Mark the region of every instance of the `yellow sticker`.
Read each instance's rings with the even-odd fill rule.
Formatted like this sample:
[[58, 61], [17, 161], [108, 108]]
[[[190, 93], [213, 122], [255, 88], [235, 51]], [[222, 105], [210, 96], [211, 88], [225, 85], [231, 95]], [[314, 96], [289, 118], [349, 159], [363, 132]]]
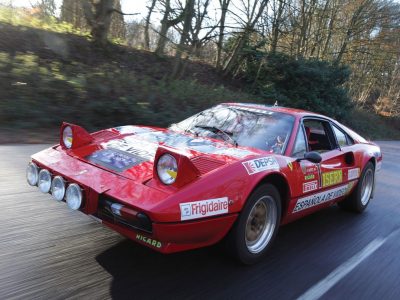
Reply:
[[287, 165], [291, 171], [293, 171], [293, 167], [292, 162], [289, 162]]
[[322, 174], [322, 186], [325, 187], [335, 185], [340, 183], [343, 181], [343, 177], [342, 170], [338, 170], [334, 171], [328, 172]]
[[177, 176], [177, 172], [172, 170], [166, 170], [167, 174], [171, 176], [171, 177], [175, 179]]

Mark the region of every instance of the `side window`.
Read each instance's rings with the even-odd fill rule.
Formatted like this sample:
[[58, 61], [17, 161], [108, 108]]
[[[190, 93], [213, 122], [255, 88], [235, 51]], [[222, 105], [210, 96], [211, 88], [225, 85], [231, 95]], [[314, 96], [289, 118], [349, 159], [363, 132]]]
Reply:
[[302, 126], [301, 126], [298, 131], [294, 146], [292, 154], [293, 157], [302, 158], [307, 150], [305, 137], [304, 135], [304, 131], [302, 130]]
[[306, 138], [308, 145], [310, 151], [326, 152], [334, 149], [335, 144], [332, 136], [330, 133], [330, 125], [328, 121], [314, 119], [304, 120], [304, 126], [306, 134]]
[[332, 126], [334, 133], [336, 137], [338, 143], [340, 147], [351, 145], [353, 144], [350, 137], [348, 137], [345, 133], [340, 130], [335, 126]]

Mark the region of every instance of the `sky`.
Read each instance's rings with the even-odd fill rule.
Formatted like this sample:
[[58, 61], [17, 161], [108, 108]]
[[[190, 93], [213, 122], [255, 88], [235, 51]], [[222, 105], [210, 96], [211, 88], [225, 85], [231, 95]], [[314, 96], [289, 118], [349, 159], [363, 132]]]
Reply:
[[[136, 13], [140, 14], [133, 16], [124, 16], [126, 22], [130, 21], [135, 20], [139, 21], [144, 19], [148, 11], [147, 7], [151, 0], [120, 0], [122, 9], [123, 12], [129, 14]], [[11, 2], [13, 7], [31, 7], [35, 4], [39, 2], [39, 0], [0, 0], [0, 4], [4, 4], [9, 5]], [[210, 17], [214, 17], [215, 15], [219, 14], [219, 0], [211, 0], [210, 5], [208, 11]], [[156, 8], [152, 16], [152, 22], [159, 22], [161, 19], [161, 14], [157, 12]], [[62, 0], [55, 0], [56, 5], [59, 12], [62, 4]], [[232, 7], [234, 10], [234, 5]]]
[[[121, 0], [121, 4], [123, 12], [126, 13], [139, 13], [142, 14], [137, 16], [134, 18], [140, 19], [145, 15], [146, 11], [147, 0]], [[11, 4], [16, 7], [30, 7], [38, 2], [37, 0], [0, 0], [0, 4]], [[58, 9], [60, 8], [62, 4], [62, 0], [55, 0]], [[132, 18], [133, 17], [128, 17], [128, 19]]]

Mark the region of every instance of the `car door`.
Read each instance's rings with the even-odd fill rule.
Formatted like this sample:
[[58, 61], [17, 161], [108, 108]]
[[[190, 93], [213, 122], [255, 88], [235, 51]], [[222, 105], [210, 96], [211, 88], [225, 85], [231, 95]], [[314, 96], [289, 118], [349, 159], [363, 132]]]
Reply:
[[317, 118], [303, 119], [309, 151], [316, 151], [321, 154], [322, 160], [319, 166], [320, 177], [319, 186], [319, 190], [324, 191], [327, 196], [323, 202], [329, 202], [338, 198], [348, 192], [349, 187], [347, 183], [350, 179], [358, 178], [360, 170], [356, 168], [354, 153], [350, 146], [351, 142], [344, 132], [328, 120]]
[[330, 121], [322, 118], [312, 117], [302, 119], [293, 148], [292, 157], [303, 158], [305, 152], [316, 151], [321, 155], [322, 161], [317, 164], [304, 159], [295, 162], [293, 169], [297, 179], [292, 191], [295, 200], [290, 208], [293, 216], [310, 213], [321, 208], [331, 205], [334, 201], [347, 193], [349, 189], [347, 182], [349, 177], [349, 170], [354, 169], [354, 155], [351, 149], [347, 151], [343, 151], [339, 145], [338, 140], [343, 141], [343, 137], [336, 133]]

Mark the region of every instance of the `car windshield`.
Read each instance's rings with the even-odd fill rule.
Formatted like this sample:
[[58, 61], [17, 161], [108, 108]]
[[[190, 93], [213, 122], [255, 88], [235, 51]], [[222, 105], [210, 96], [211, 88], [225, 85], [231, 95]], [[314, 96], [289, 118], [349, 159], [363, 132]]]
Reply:
[[285, 149], [287, 143], [294, 123], [294, 117], [287, 114], [272, 111], [222, 105], [205, 110], [176, 124], [170, 126], [171, 130], [183, 132], [189, 132], [201, 137], [209, 137], [222, 140], [237, 146], [243, 146], [252, 147], [275, 153], [282, 154]]

